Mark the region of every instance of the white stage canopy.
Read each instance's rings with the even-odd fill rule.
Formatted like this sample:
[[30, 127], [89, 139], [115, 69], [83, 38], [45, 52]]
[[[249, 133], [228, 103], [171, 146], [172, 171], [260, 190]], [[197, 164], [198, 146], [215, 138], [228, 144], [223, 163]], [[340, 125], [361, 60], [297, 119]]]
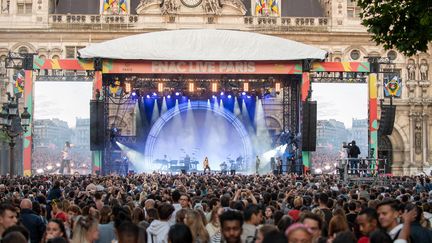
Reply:
[[134, 60], [170, 60], [175, 61], [179, 60], [188, 61], [281, 61], [309, 59], [324, 60], [328, 52], [321, 49], [297, 42], [277, 37], [249, 32], [226, 30], [202, 29], [194, 29], [192, 30], [179, 30], [145, 33], [93, 44], [78, 51], [81, 58], [96, 58]]

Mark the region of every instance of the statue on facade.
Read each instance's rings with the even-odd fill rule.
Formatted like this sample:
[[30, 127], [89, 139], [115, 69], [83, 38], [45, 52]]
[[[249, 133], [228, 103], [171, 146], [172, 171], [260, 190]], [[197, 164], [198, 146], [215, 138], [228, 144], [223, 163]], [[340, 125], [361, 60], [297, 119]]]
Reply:
[[421, 119], [417, 117], [415, 120], [415, 135], [414, 133], [415, 141], [414, 139], [415, 149], [416, 153], [421, 153], [422, 149], [422, 136], [421, 132], [422, 128]]
[[11, 0], [2, 0], [1, 3], [1, 9], [0, 13], [3, 14], [7, 14], [9, 13], [10, 1]]
[[219, 4], [219, 0], [204, 0], [202, 6], [205, 12], [205, 13], [210, 14], [219, 14], [221, 9], [221, 5]]
[[136, 12], [139, 14], [144, 14], [145, 11], [149, 9], [160, 9], [164, 1], [162, 0], [141, 0], [137, 8], [136, 7]]
[[179, 6], [176, 1], [177, 0], [163, 0], [162, 6], [161, 8], [162, 14], [171, 14], [176, 13], [179, 8]]
[[416, 68], [414, 60], [410, 59], [409, 59], [407, 67], [408, 76], [408, 80], [415, 80], [415, 76]]
[[428, 80], [428, 66], [427, 61], [423, 59], [421, 62], [419, 70], [420, 70], [420, 79], [423, 80]]
[[236, 10], [236, 13], [237, 11], [239, 15], [245, 15], [247, 10], [244, 4], [241, 0], [219, 0], [221, 6], [224, 7], [224, 5], [229, 6]]

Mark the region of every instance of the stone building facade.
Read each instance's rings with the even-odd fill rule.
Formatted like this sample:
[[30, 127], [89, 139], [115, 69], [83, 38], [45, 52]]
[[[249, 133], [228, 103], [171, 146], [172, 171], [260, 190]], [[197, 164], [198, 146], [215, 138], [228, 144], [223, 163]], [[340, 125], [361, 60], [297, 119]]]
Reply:
[[[430, 121], [431, 111], [431, 73], [428, 64], [432, 62], [431, 52], [418, 54], [412, 57], [407, 57], [393, 50], [386, 50], [372, 42], [365, 28], [360, 25], [359, 12], [354, 0], [319, 0], [311, 1], [295, 0], [277, 1], [277, 8], [258, 11], [255, 0], [134, 0], [126, 1], [128, 5], [105, 9], [102, 0], [85, 1], [77, 0], [0, 0], [0, 60], [3, 62], [9, 51], [36, 53], [42, 58], [75, 58], [78, 49], [90, 44], [145, 32], [186, 28], [218, 28], [249, 31], [282, 37], [321, 48], [329, 52], [328, 61], [365, 61], [365, 56], [378, 56], [389, 57], [394, 64], [393, 68], [399, 70], [403, 81], [401, 98], [392, 100], [397, 107], [393, 135], [381, 138], [381, 150], [390, 152], [392, 157], [392, 170], [394, 174], [409, 174], [421, 172], [432, 164], [431, 150], [432, 138], [429, 134], [432, 125]], [[0, 67], [0, 81], [1, 103], [5, 98], [5, 92], [12, 89], [12, 70], [7, 71]], [[383, 99], [382, 84], [383, 77], [379, 74], [379, 99]], [[277, 127], [277, 123], [281, 123], [279, 114], [272, 117], [273, 126]]]

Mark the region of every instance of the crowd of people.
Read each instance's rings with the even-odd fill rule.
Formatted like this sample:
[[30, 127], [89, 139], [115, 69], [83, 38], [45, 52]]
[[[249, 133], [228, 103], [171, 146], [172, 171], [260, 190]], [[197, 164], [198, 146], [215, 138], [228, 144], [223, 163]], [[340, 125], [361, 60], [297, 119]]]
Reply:
[[119, 176], [38, 175], [31, 177], [0, 177], [0, 236], [3, 243], [39, 242], [106, 243], [116, 242], [123, 243], [145, 242], [156, 243], [255, 242], [288, 243], [329, 242], [336, 243], [432, 242], [432, 184], [429, 177], [393, 177], [387, 180], [387, 184], [342, 184], [335, 175], [306, 175], [298, 176], [294, 174], [276, 175], [272, 174], [262, 175], [184, 174], [173, 175], [154, 173], [137, 175]]

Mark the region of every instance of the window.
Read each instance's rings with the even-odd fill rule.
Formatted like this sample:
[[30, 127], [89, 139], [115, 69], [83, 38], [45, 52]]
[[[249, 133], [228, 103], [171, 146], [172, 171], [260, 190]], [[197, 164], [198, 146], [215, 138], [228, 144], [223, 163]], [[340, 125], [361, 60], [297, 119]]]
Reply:
[[20, 14], [31, 14], [32, 12], [32, 0], [18, 0], [17, 3], [17, 13]]
[[18, 51], [21, 55], [22, 54], [29, 53], [28, 48], [23, 46], [19, 48]]
[[392, 50], [387, 53], [387, 57], [392, 61], [396, 59], [397, 57], [397, 53], [394, 51]]
[[83, 48], [85, 47], [83, 46], [66, 46], [66, 58], [77, 58], [78, 56], [78, 50], [82, 49]]
[[352, 50], [350, 54], [350, 58], [353, 60], [358, 60], [360, 57], [360, 51], [356, 50]]

